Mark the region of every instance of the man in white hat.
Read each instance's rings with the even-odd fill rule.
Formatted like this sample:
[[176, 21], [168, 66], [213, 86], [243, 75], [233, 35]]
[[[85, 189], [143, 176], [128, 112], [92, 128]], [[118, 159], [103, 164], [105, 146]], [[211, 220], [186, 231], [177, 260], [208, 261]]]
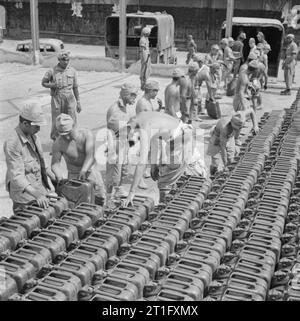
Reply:
[[170, 115], [178, 119], [180, 119], [185, 123], [187, 123], [189, 119], [189, 111], [187, 103], [188, 86], [189, 86], [187, 78], [185, 76], [183, 69], [179, 68], [174, 68], [172, 75], [172, 82], [166, 87], [165, 92], [165, 111]]
[[[241, 130], [245, 122], [245, 118], [248, 112], [249, 113], [253, 111], [249, 110], [247, 111], [240, 111], [234, 114], [232, 117], [228, 116], [221, 118], [211, 132], [210, 142], [207, 151], [207, 155], [211, 156], [210, 172], [213, 176], [216, 172], [225, 168], [231, 163], [233, 162], [238, 150], [237, 149], [235, 143], [235, 133]], [[220, 157], [223, 163], [223, 168], [221, 167]]]
[[78, 88], [77, 72], [74, 68], [70, 66], [70, 61], [69, 52], [63, 51], [58, 54], [58, 59], [59, 63], [53, 68], [47, 71], [42, 80], [42, 86], [46, 88], [50, 88], [51, 100], [52, 127], [50, 136], [52, 140], [55, 140], [58, 135], [56, 130], [55, 121], [57, 116], [62, 113], [69, 114], [73, 119], [75, 123], [77, 119], [76, 114], [76, 110], [79, 114], [82, 110], [81, 106]]
[[63, 175], [61, 167], [61, 159], [64, 158], [68, 172], [68, 179], [74, 179], [87, 180], [93, 184], [95, 193], [95, 202], [99, 205], [103, 205], [105, 200], [105, 192], [104, 185], [99, 167], [98, 166], [95, 159], [95, 138], [91, 130], [87, 129], [80, 129], [74, 126], [74, 121], [70, 115], [61, 113], [56, 119], [56, 126], [59, 136], [53, 144], [52, 149], [52, 163], [51, 161], [52, 170], [58, 182], [63, 179]]
[[151, 32], [151, 29], [147, 27], [144, 27], [141, 32], [141, 37], [139, 43], [140, 54], [141, 66], [140, 77], [141, 85], [141, 89], [144, 90], [144, 87], [146, 82], [150, 75], [151, 71], [151, 58], [149, 46], [149, 39], [148, 39]]
[[286, 89], [280, 92], [281, 95], [291, 95], [291, 91], [293, 79], [295, 73], [296, 59], [298, 52], [298, 47], [294, 40], [295, 38], [293, 34], [288, 34], [286, 37], [287, 45], [288, 43], [285, 53], [285, 57], [283, 63], [282, 68], [284, 71], [284, 78], [286, 85]]
[[109, 202], [115, 191], [114, 197], [126, 197], [126, 195], [123, 184], [123, 180], [127, 174], [128, 149], [127, 130], [127, 124], [131, 118], [135, 117], [135, 113], [134, 109], [130, 108], [135, 102], [138, 90], [132, 83], [124, 83], [121, 88], [119, 99], [111, 106], [109, 108], [107, 112], [107, 130], [108, 138], [107, 136], [108, 154], [106, 168], [106, 179], [107, 201]]
[[4, 151], [6, 159], [7, 168], [6, 181], [6, 187], [13, 202], [13, 209], [15, 213], [25, 208], [29, 204], [36, 201], [39, 206], [45, 208], [49, 207], [49, 201], [46, 196], [52, 187], [47, 176], [52, 174], [46, 168], [41, 143], [37, 135], [42, 125], [46, 125], [46, 121], [41, 106], [36, 102], [33, 101], [23, 104], [19, 117], [19, 124], [12, 133], [8, 139], [4, 144]]

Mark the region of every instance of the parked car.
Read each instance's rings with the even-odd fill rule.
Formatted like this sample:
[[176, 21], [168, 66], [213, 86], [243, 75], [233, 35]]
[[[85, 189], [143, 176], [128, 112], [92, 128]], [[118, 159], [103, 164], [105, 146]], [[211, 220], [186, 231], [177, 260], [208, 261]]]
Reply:
[[[55, 53], [59, 53], [60, 51], [64, 49], [64, 45], [62, 41], [58, 39], [39, 38], [40, 49], [40, 53], [43, 55], [47, 55]], [[32, 52], [33, 48], [32, 45], [32, 41], [33, 40], [29, 39], [28, 40], [24, 40], [17, 43], [16, 51], [28, 53]]]

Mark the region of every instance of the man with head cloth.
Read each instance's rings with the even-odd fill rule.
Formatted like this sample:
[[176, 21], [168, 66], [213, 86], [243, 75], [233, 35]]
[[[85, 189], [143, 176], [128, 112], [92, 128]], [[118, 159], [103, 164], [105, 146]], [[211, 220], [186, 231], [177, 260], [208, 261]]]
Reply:
[[155, 104], [154, 106], [153, 101], [156, 97], [158, 93], [159, 89], [159, 83], [156, 81], [152, 80], [148, 80], [145, 85], [144, 90], [145, 92], [143, 96], [137, 101], [136, 108], [136, 114], [137, 114], [143, 111], [153, 111], [157, 110]]
[[48, 179], [48, 175], [50, 176], [51, 172], [46, 170], [41, 143], [37, 134], [41, 126], [46, 124], [45, 116], [40, 105], [36, 101], [31, 101], [23, 104], [19, 118], [19, 124], [11, 134], [4, 144], [4, 151], [7, 165], [6, 182], [6, 187], [13, 202], [13, 209], [15, 213], [23, 209], [28, 205], [35, 201], [40, 207], [47, 208], [50, 202], [46, 196], [52, 186]]
[[42, 80], [42, 86], [46, 88], [50, 88], [51, 100], [52, 127], [50, 136], [52, 140], [55, 140], [58, 135], [56, 130], [55, 121], [57, 116], [62, 113], [69, 114], [73, 119], [76, 124], [76, 110], [79, 114], [82, 109], [81, 107], [78, 88], [77, 72], [72, 66], [71, 68], [69, 61], [70, 61], [69, 52], [65, 51], [61, 51], [58, 55], [58, 59], [59, 63], [53, 68], [47, 71]]
[[298, 52], [298, 47], [294, 40], [295, 38], [293, 34], [288, 34], [286, 37], [287, 43], [287, 47], [285, 53], [285, 57], [283, 63], [282, 68], [284, 71], [284, 78], [286, 85], [286, 89], [280, 92], [281, 95], [290, 95], [292, 86], [293, 78], [295, 73], [296, 59]]
[[64, 178], [61, 169], [61, 158], [63, 157], [66, 163], [68, 174], [68, 179], [75, 179], [86, 180], [93, 184], [95, 194], [95, 202], [99, 205], [103, 205], [105, 200], [105, 190], [100, 170], [96, 162], [95, 155], [95, 138], [91, 130], [87, 129], [80, 129], [74, 126], [74, 121], [70, 115], [61, 113], [56, 119], [56, 126], [59, 136], [54, 143], [52, 147], [52, 170], [55, 175], [58, 182]]
[[141, 32], [141, 37], [139, 43], [140, 54], [141, 66], [140, 74], [141, 88], [143, 91], [146, 82], [150, 75], [151, 71], [151, 58], [149, 46], [149, 39], [148, 39], [151, 32], [151, 29], [147, 27], [144, 27]]
[[124, 83], [121, 88], [119, 99], [108, 109], [106, 118], [107, 120], [108, 138], [108, 153], [106, 169], [106, 177], [107, 199], [109, 201], [112, 195], [113, 189], [118, 193], [115, 195], [121, 197], [126, 195], [123, 186], [123, 179], [126, 175], [127, 167], [127, 155], [128, 151], [127, 130], [127, 124], [129, 120], [135, 116], [135, 112], [129, 106], [134, 104], [137, 96], [138, 89], [132, 83]]

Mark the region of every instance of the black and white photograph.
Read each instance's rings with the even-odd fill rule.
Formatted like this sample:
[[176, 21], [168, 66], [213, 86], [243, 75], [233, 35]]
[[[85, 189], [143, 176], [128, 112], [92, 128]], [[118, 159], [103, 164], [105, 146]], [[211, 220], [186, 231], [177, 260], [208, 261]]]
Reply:
[[[68, 308], [75, 314], [82, 312], [85, 317], [140, 319], [147, 318], [202, 317], [203, 310], [230, 313], [231, 307], [217, 309], [220, 301], [251, 302], [300, 301], [300, 0], [0, 0], [0, 302], [0, 309], [22, 314], [33, 313], [31, 306], [13, 307], [23, 301], [50, 302], [85, 301]], [[41, 311], [50, 315], [59, 312], [47, 305]], [[247, 306], [250, 314], [258, 311]]]

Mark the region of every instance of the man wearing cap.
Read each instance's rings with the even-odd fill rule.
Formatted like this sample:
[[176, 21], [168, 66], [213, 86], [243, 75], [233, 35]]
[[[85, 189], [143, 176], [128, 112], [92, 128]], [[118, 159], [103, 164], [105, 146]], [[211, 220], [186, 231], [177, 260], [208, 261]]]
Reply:
[[189, 112], [187, 104], [187, 97], [189, 84], [187, 78], [186, 78], [183, 70], [179, 68], [175, 68], [172, 74], [172, 82], [166, 87], [165, 92], [165, 111], [170, 115], [176, 118], [181, 119], [186, 124], [189, 120]]
[[81, 107], [78, 88], [77, 73], [75, 69], [70, 66], [69, 59], [69, 52], [65, 51], [59, 52], [58, 59], [59, 63], [52, 69], [48, 70], [44, 76], [42, 80], [42, 86], [46, 88], [50, 88], [51, 100], [52, 127], [50, 136], [52, 140], [55, 140], [58, 135], [56, 130], [55, 121], [57, 116], [62, 113], [69, 114], [73, 119], [76, 124], [76, 110], [79, 114], [81, 111]]
[[13, 202], [13, 209], [15, 213], [22, 209], [33, 202], [36, 201], [39, 206], [45, 208], [49, 207], [49, 201], [46, 196], [52, 187], [47, 176], [51, 174], [46, 168], [41, 143], [37, 135], [41, 125], [47, 124], [41, 107], [37, 102], [31, 101], [23, 105], [19, 117], [19, 124], [4, 144], [4, 151], [6, 159], [7, 168], [6, 179], [6, 187]]
[[141, 68], [140, 74], [141, 88], [143, 91], [146, 82], [150, 75], [151, 71], [151, 59], [149, 45], [149, 39], [148, 39], [151, 32], [151, 28], [146, 27], [142, 29], [141, 33], [141, 37], [139, 43], [140, 52]]
[[220, 170], [220, 157], [223, 162], [223, 167], [226, 168], [229, 164], [233, 162], [235, 157], [237, 153], [235, 142], [235, 133], [240, 131], [245, 121], [245, 112], [238, 111], [240, 112], [235, 113], [232, 117], [228, 116], [221, 118], [213, 129], [211, 133], [210, 141], [208, 147], [207, 151], [207, 155], [211, 156], [210, 174], [213, 175]]
[[293, 80], [293, 77], [295, 73], [296, 59], [298, 51], [298, 47], [294, 41], [294, 37], [295, 38], [293, 34], [288, 34], [286, 37], [287, 45], [288, 43], [285, 53], [285, 57], [283, 63], [282, 68], [284, 71], [284, 78], [286, 85], [286, 89], [280, 92], [281, 95], [290, 95], [291, 93], [292, 84]]
[[115, 196], [120, 197], [126, 196], [123, 184], [123, 180], [127, 173], [127, 157], [128, 153], [127, 126], [128, 121], [135, 116], [135, 111], [129, 108], [134, 104], [137, 96], [138, 89], [132, 83], [124, 83], [121, 88], [119, 99], [108, 109], [106, 118], [107, 120], [108, 138], [107, 136], [108, 151], [106, 169], [106, 179], [107, 201], [110, 201], [113, 192], [116, 192]]
[[91, 130], [87, 129], [80, 129], [74, 126], [74, 121], [70, 115], [61, 113], [56, 119], [56, 127], [59, 135], [52, 147], [52, 163], [51, 161], [52, 170], [58, 182], [63, 179], [61, 168], [61, 159], [64, 158], [68, 172], [68, 179], [74, 179], [87, 180], [93, 184], [95, 193], [95, 203], [99, 205], [103, 205], [105, 200], [105, 192], [104, 185], [101, 174], [95, 159], [95, 138]]
[[197, 51], [197, 46], [194, 40], [192, 35], [188, 35], [187, 40], [187, 51], [188, 51], [187, 55], [186, 64], [189, 64], [191, 60], [192, 60], [194, 55]]
[[[257, 121], [255, 113], [250, 105], [250, 103], [246, 95], [247, 88], [250, 83], [250, 78], [258, 69], [258, 60], [253, 60], [247, 64], [247, 68], [241, 68], [238, 78], [233, 101], [233, 108], [235, 112], [242, 111], [248, 111], [250, 115], [252, 121], [253, 127], [254, 132], [257, 133], [259, 129], [258, 128]], [[239, 139], [239, 133], [237, 130], [235, 134], [236, 145], [240, 145], [241, 143]]]
[[243, 32], [241, 32], [238, 37], [236, 41], [234, 43], [232, 47], [233, 54], [237, 59], [235, 60], [233, 69], [234, 71], [234, 77], [236, 77], [239, 71], [239, 69], [241, 65], [244, 61], [244, 52], [243, 54], [244, 49], [244, 45], [243, 43], [246, 38], [246, 34]]

